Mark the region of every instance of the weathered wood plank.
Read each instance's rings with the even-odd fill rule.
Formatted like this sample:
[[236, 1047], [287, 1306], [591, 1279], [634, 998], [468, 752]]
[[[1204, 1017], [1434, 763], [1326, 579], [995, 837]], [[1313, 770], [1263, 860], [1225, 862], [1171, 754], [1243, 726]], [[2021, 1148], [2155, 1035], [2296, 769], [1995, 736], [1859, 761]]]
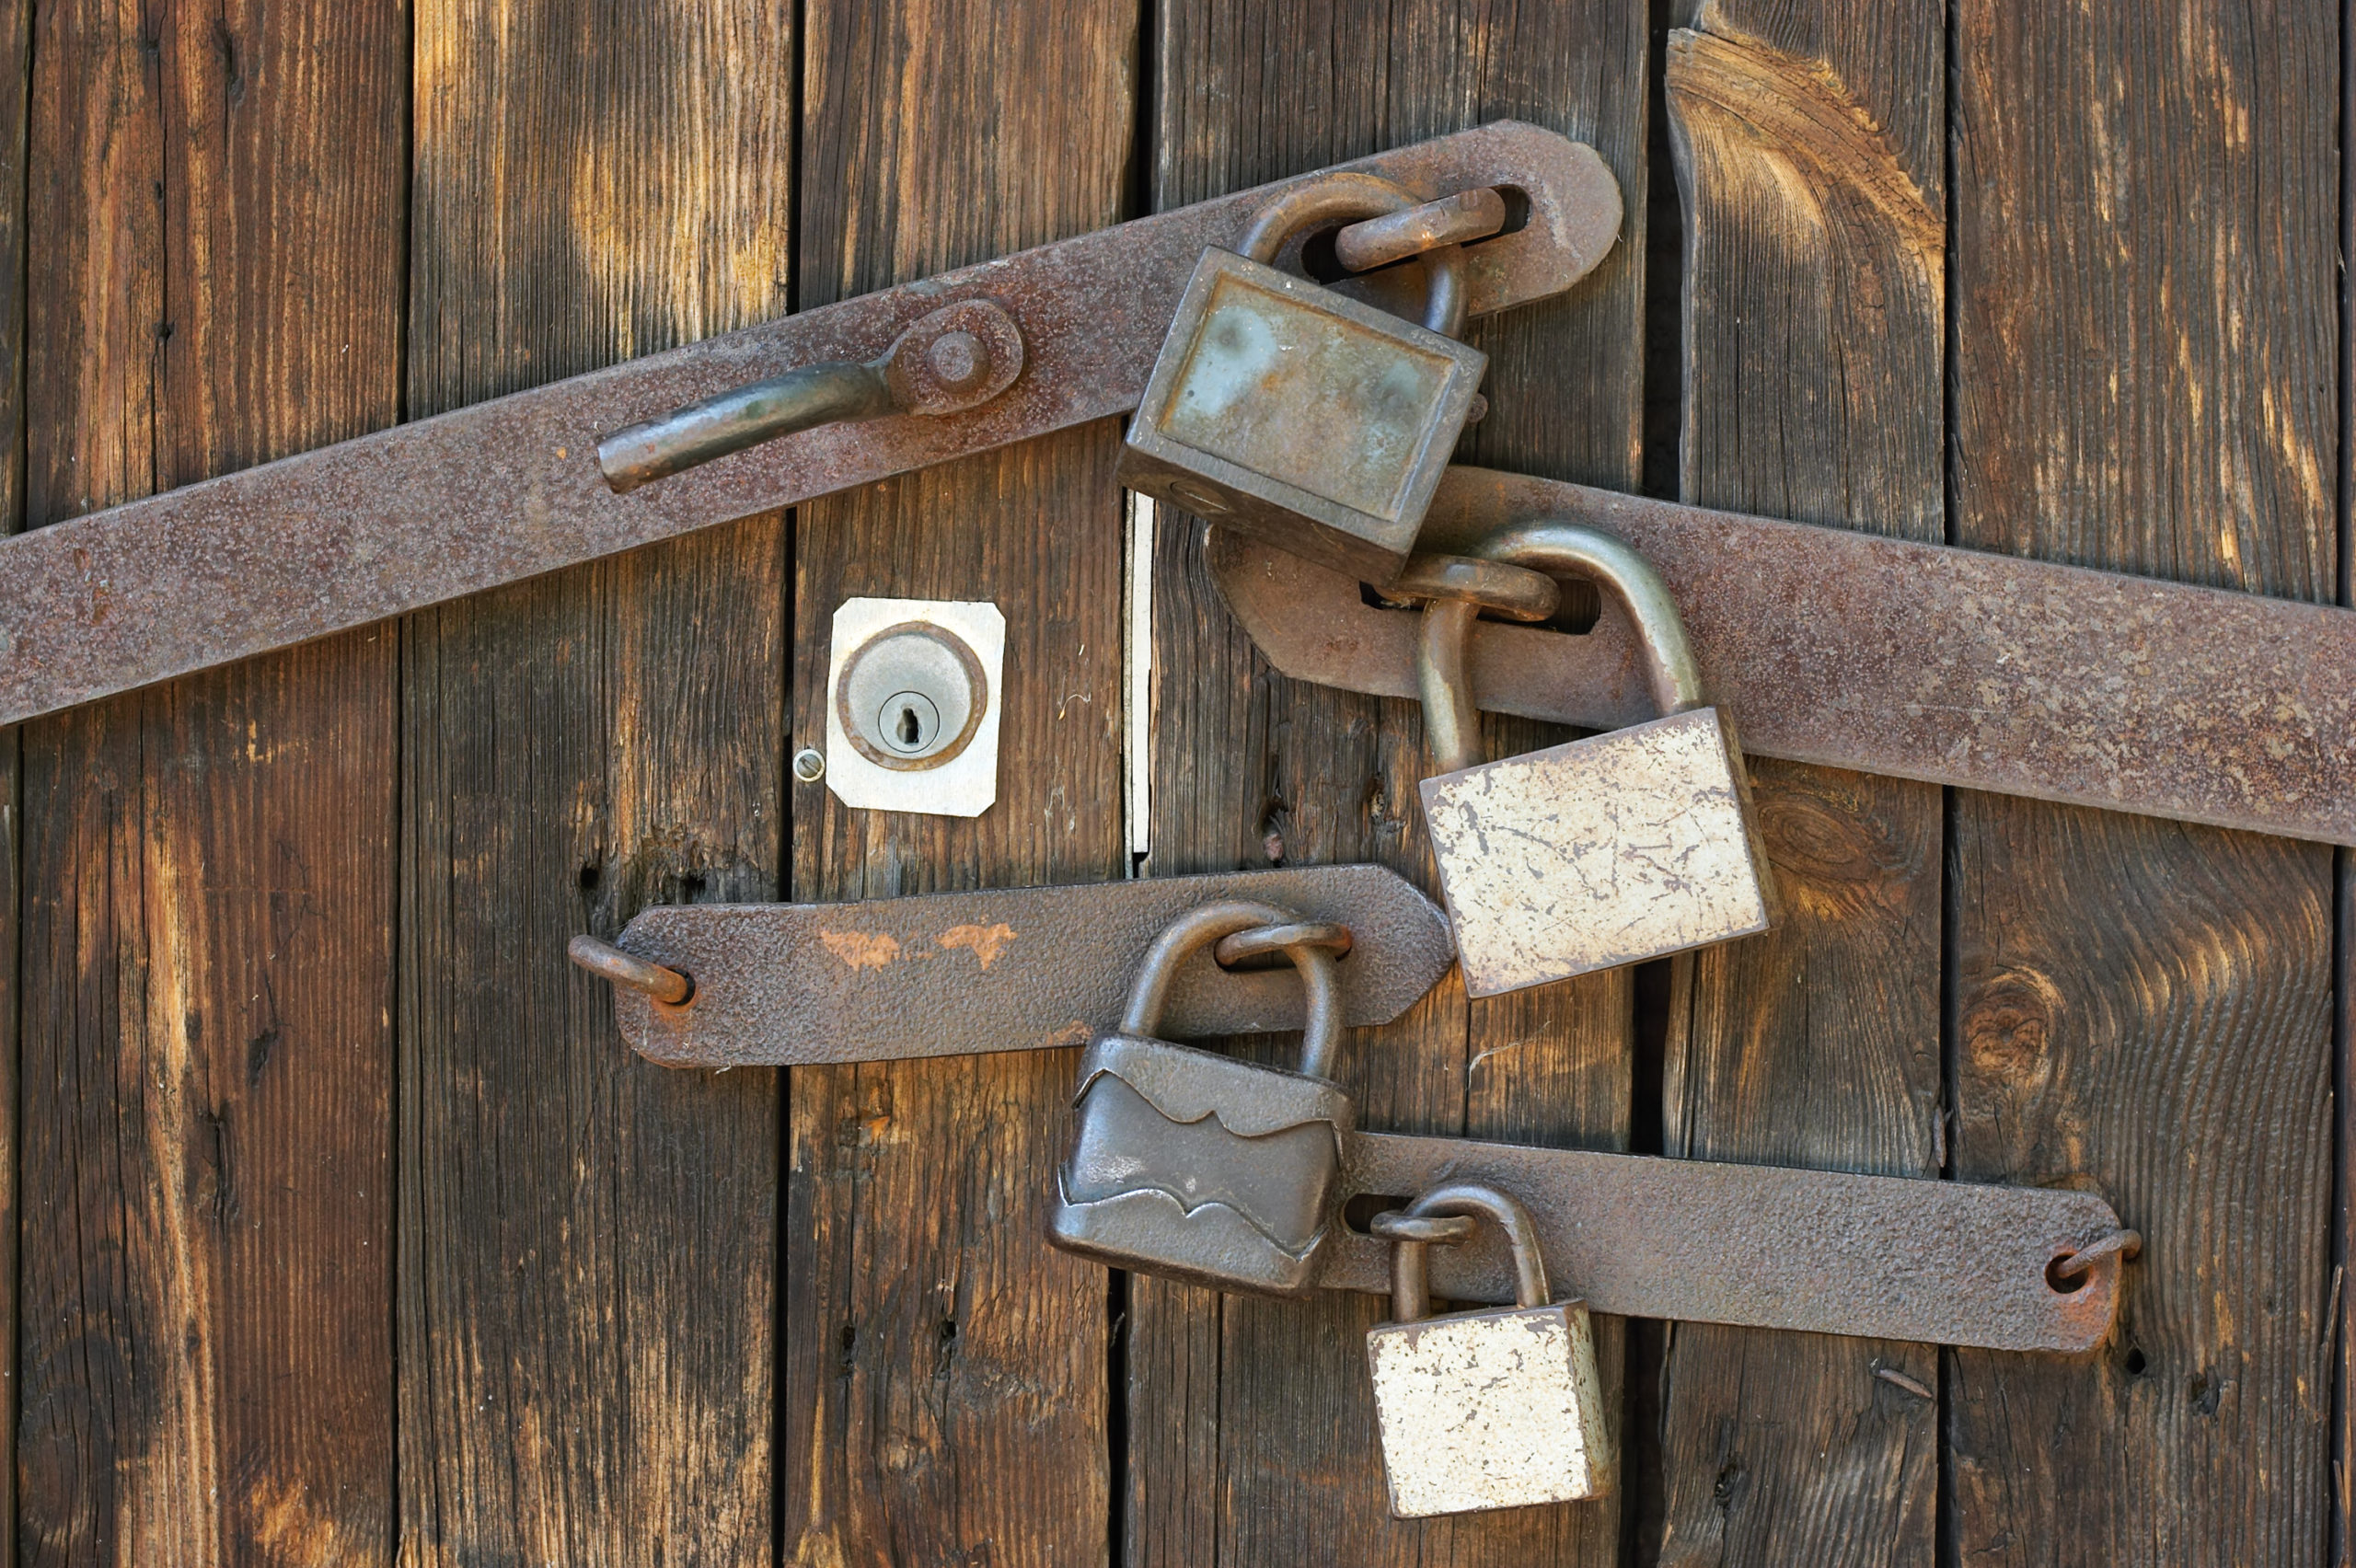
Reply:
[[[17, 1545], [35, 1562], [268, 1562], [387, 1559], [392, 1530], [390, 1023], [393, 655], [387, 640], [363, 632], [25, 728], [23, 746], [23, 1109]], [[34, 29], [28, 126], [28, 227], [40, 235], [26, 278], [25, 514], [36, 525], [380, 427], [396, 419], [406, 66], [398, 13], [230, 6], [42, 9]]]
[[[1568, 297], [1477, 326], [1472, 337], [1490, 353], [1490, 414], [1463, 447], [1468, 459], [1632, 489], [1639, 476], [1646, 25], [1643, 8], [1591, 3], [1567, 6], [1260, 6], [1222, 3], [1164, 7], [1156, 50], [1154, 204], [1164, 208], [1418, 137], [1509, 115], [1545, 124], [1598, 145], [1630, 196], [1630, 215], [1615, 255]], [[1129, 1464], [1125, 1535], [1129, 1562], [1612, 1562], [1617, 1555], [1618, 1501], [1406, 1524], [1388, 1520], [1362, 1340], [1387, 1303], [1337, 1297], [1291, 1305], [1218, 1296], [1140, 1276], [1130, 1281]], [[1415, 788], [1426, 768], [1419, 716], [1411, 706], [1295, 685], [1273, 674], [1225, 614], [1203, 569], [1195, 521], [1161, 519], [1154, 573], [1152, 870], [1169, 874], [1297, 862], [1378, 859], [1434, 885]], [[1453, 978], [1396, 1025], [1353, 1034], [1343, 1059], [1367, 1126], [1624, 1147], [1629, 1103], [1632, 994], [1622, 974], [1470, 1006]], [[1501, 755], [1554, 738], [1533, 724], [1491, 721], [1489, 742]], [[1618, 1400], [1621, 1326], [1598, 1325], [1611, 1399]]]
[[[1951, 907], [1956, 1176], [1965, 1180], [2091, 1184], [2147, 1238], [2112, 1345], [2084, 1365], [1970, 1352], [1949, 1358], [1954, 1560], [2189, 1564], [2318, 1562], [2327, 1539], [2331, 854], [2323, 847], [1964, 793], [1956, 798]], [[1969, 0], [1956, 12], [1952, 492], [1956, 542], [2309, 599], [2334, 592], [2338, 6], [2017, 6]]]
[[[0, 365], [7, 368], [0, 379], [0, 536], [24, 527], [24, 363], [26, 312], [27, 138], [32, 7], [29, 0], [0, 4]], [[17, 1346], [19, 1240], [18, 1108], [22, 888], [19, 732], [13, 728], [0, 732], [0, 1343]], [[14, 1568], [17, 1560], [17, 1358], [13, 1354], [0, 1386], [0, 1568]]]
[[[1941, 433], [1944, 311], [1944, 9], [1936, 3], [1773, 5], [1727, 0], [1669, 40], [1665, 82], [1687, 225], [1681, 494], [1686, 501], [1936, 542], [1945, 536]], [[1765, 936], [1706, 951], [1678, 969], [1692, 986], [1664, 1063], [1664, 1148], [1682, 1156], [1935, 1177], [1941, 1165], [1940, 951], [1942, 792], [1931, 787], [1833, 770], [1753, 762], [1755, 801], [1785, 907], [1780, 926]], [[1663, 1379], [1664, 1562], [1931, 1563], [1934, 1556], [1938, 1366], [1931, 1346], [1671, 1324]]]
[[[1108, 1532], [1106, 1276], [1045, 1246], [1041, 1219], [1066, 1136], [1072, 1052], [793, 1071], [790, 1119], [782, 1532], [788, 1562], [1077, 1563], [1103, 1559]], [[832, 612], [846, 596], [992, 600], [1007, 617], [1008, 642], [997, 804], [975, 820], [847, 811], [821, 782], [794, 792], [793, 885], [797, 899], [875, 897], [962, 887], [1103, 880], [1122, 874], [1122, 513], [1113, 471], [1118, 426], [1110, 421], [800, 508], [795, 533], [794, 744], [822, 745]], [[1043, 0], [1016, 6], [866, 0], [809, 12], [800, 303], [818, 304], [1118, 221], [1132, 131], [1137, 12], [1120, 0]]]
[[[633, 1056], [613, 1029], [607, 987], [564, 963], [569, 935], [614, 932], [644, 903], [772, 898], [780, 890], [785, 559], [784, 522], [771, 515], [428, 612], [403, 626], [399, 1301], [403, 1562], [769, 1562], [778, 1084], [773, 1076], [667, 1073]], [[526, 0], [433, 0], [417, 7], [409, 405], [421, 415], [765, 318], [785, 301], [791, 207], [793, 8], [786, 4], [574, 8]]]

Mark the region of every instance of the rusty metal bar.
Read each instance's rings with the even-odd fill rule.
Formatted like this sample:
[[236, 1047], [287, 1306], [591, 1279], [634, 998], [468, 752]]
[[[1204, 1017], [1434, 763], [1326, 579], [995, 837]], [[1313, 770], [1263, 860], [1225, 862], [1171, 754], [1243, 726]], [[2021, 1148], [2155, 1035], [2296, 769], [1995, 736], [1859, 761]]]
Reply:
[[[652, 1060], [676, 1066], [780, 1066], [916, 1057], [1076, 1045], [1120, 1022], [1130, 982], [1155, 939], [1184, 912], [1212, 901], [1250, 900], [1293, 912], [1307, 926], [1346, 926], [1351, 946], [1335, 969], [1345, 1025], [1378, 1024], [1397, 1017], [1443, 975], [1455, 956], [1445, 916], [1412, 884], [1380, 866], [1342, 866], [928, 895], [846, 904], [657, 906], [640, 913], [616, 944], [629, 958], [693, 978], [687, 1006], [657, 1006], [635, 987], [616, 990], [616, 1020], [627, 1042]], [[1301, 1029], [1303, 990], [1291, 969], [1222, 971], [1207, 949], [1186, 961], [1174, 974], [1161, 1027], [1174, 1038]], [[1279, 931], [1296, 944], [1339, 945], [1329, 932], [1294, 928]]]
[[[1473, 1182], [1511, 1193], [1530, 1211], [1557, 1295], [1582, 1297], [1596, 1312], [2004, 1349], [2083, 1352], [2102, 1341], [2116, 1317], [2123, 1257], [2119, 1216], [2094, 1194], [1554, 1149], [1371, 1133], [1350, 1140], [1340, 1193], [1407, 1201], [1445, 1184]], [[1516, 1298], [1513, 1265], [1495, 1228], [1482, 1228], [1471, 1240], [1430, 1256], [1432, 1292], [1457, 1301], [1507, 1302]], [[1321, 1284], [1330, 1288], [1384, 1295], [1392, 1289], [1390, 1246], [1345, 1226], [1324, 1243]], [[2058, 1259], [2095, 1254], [2078, 1284], [2047, 1277]]]
[[[0, 723], [6, 723], [962, 455], [1126, 411], [1142, 391], [1178, 294], [1206, 246], [1227, 245], [1288, 179], [855, 299], [0, 541]], [[980, 408], [944, 418], [900, 413], [805, 430], [618, 495], [609, 489], [595, 455], [601, 436], [802, 365], [871, 362], [918, 317], [964, 301], [990, 301], [1015, 322], [1026, 351], [1021, 379]], [[1511, 185], [1530, 197], [1529, 224], [1464, 252], [1471, 312], [1484, 314], [1562, 292], [1602, 259], [1617, 234], [1622, 202], [1609, 171], [1592, 150], [1530, 125], [1504, 121], [1349, 163], [1432, 199], [1475, 187]], [[1404, 310], [1422, 285], [1418, 268], [1397, 268], [1337, 286]]]
[[[1712, 697], [1734, 714], [1747, 752], [1969, 788], [2356, 846], [2356, 612], [1678, 505], [1522, 476], [1455, 467], [1442, 482], [1417, 545], [1421, 550], [1478, 557], [1519, 524], [1561, 520], [1589, 525], [1633, 544], [1669, 582]], [[1288, 676], [1377, 695], [1415, 698], [1418, 614], [1369, 605], [1350, 579], [1216, 529], [1208, 554], [1213, 575], [1241, 623], [1274, 665]], [[1602, 617], [1587, 636], [1480, 621], [1467, 657], [1480, 708], [1600, 729], [1633, 723], [1656, 712], [1627, 619], [1607, 594]]]

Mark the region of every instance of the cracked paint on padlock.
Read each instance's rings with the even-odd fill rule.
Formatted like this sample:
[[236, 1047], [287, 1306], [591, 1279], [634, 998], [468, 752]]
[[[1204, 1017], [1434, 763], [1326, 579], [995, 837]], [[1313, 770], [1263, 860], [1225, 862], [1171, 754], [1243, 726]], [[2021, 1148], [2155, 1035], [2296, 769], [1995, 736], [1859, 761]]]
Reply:
[[[1497, 535], [1482, 551], [1488, 563], [1592, 576], [1623, 605], [1633, 621], [1661, 717], [1629, 728], [1508, 758], [1444, 772], [1421, 783], [1421, 797], [1469, 995], [1483, 997], [1764, 931], [1775, 918], [1774, 883], [1758, 833], [1744, 762], [1730, 718], [1708, 703], [1673, 599], [1658, 573], [1625, 543], [1581, 525], [1539, 522]], [[1472, 622], [1469, 605], [1435, 601], [1427, 607], [1421, 674], [1434, 733], [1478, 734], [1473, 696], [1463, 683], [1462, 642]]]
[[1235, 251], [1207, 248], [1188, 283], [1130, 426], [1118, 473], [1123, 484], [1180, 508], [1266, 537], [1286, 550], [1385, 585], [1399, 574], [1472, 406], [1487, 357], [1455, 339], [1464, 318], [1464, 262], [1460, 244], [1421, 252], [1429, 289], [1421, 327], [1271, 266], [1288, 237], [1319, 225], [1419, 210], [1419, 199], [1401, 185], [1371, 176], [1344, 172], [1292, 187], [1256, 213]]
[[[1255, 901], [1220, 901], [1193, 909], [1164, 930], [1141, 965], [1119, 1031], [1093, 1041], [1083, 1056], [1074, 1101], [1076, 1127], [1072, 1156], [1060, 1171], [1049, 1231], [1055, 1245], [1112, 1266], [1161, 1274], [1221, 1288], [1291, 1297], [1314, 1288], [1316, 1254], [1327, 1232], [1342, 1140], [1355, 1127], [1355, 1102], [1326, 1077], [1339, 1039], [1338, 998], [1328, 942], [1339, 928], [1294, 926], [1292, 914]], [[1258, 928], [1302, 939], [1279, 947], [1299, 969], [1308, 995], [1300, 1072], [1262, 1066], [1155, 1038], [1171, 978], [1186, 956], [1223, 936]]]
[[[1616, 1450], [1595, 1361], [1591, 1320], [1584, 1301], [1553, 1301], [1533, 1225], [1520, 1202], [1493, 1188], [1461, 1182], [1428, 1193], [1404, 1210], [1378, 1216], [1369, 1228], [1392, 1242], [1392, 1320], [1369, 1332], [1368, 1355], [1392, 1514], [1405, 1518], [1593, 1499], [1609, 1494], [1616, 1482]], [[1502, 1227], [1513, 1250], [1517, 1306], [1436, 1318], [1429, 1316], [1427, 1247], [1467, 1239], [1478, 1216]]]

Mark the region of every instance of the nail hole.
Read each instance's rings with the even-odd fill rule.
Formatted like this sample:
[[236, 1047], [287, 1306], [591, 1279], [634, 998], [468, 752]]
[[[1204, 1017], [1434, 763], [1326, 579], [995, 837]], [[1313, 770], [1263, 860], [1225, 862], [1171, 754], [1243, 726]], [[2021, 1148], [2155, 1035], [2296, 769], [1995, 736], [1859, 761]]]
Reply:
[[2145, 1372], [2148, 1364], [2146, 1356], [2139, 1346], [2129, 1350], [2123, 1360], [2124, 1368], [2131, 1376], [2141, 1376]]

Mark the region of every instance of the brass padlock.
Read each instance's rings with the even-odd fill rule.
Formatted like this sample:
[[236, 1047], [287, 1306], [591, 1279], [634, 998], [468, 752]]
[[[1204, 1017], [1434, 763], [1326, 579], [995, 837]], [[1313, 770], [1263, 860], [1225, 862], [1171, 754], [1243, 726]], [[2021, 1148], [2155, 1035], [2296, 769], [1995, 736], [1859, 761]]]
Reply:
[[1746, 770], [1730, 718], [1707, 703], [1674, 599], [1657, 571], [1623, 541], [1577, 524], [1539, 522], [1492, 537], [1472, 566], [1593, 576], [1628, 611], [1661, 718], [1614, 732], [1486, 764], [1466, 766], [1479, 727], [1463, 652], [1479, 605], [1435, 593], [1427, 601], [1417, 667], [1441, 773], [1422, 782], [1421, 798], [1469, 996], [1496, 995], [1759, 932], [1776, 917], [1773, 877], [1758, 835]]
[[1465, 309], [1464, 260], [1458, 244], [1422, 252], [1429, 295], [1421, 327], [1272, 266], [1287, 238], [1316, 224], [1388, 215], [1420, 204], [1407, 189], [1373, 176], [1343, 172], [1306, 182], [1281, 194], [1255, 214], [1235, 251], [1207, 248], [1190, 278], [1129, 429], [1118, 472], [1122, 484], [1380, 586], [1392, 582], [1404, 563], [1475, 398], [1487, 356], [1456, 340]]
[[[1118, 1032], [1095, 1039], [1083, 1056], [1075, 1097], [1076, 1134], [1071, 1158], [1060, 1172], [1049, 1232], [1056, 1245], [1114, 1266], [1175, 1277], [1220, 1288], [1292, 1297], [1312, 1288], [1315, 1255], [1326, 1233], [1342, 1140], [1355, 1126], [1355, 1102], [1326, 1076], [1338, 1047], [1340, 1023], [1332, 948], [1348, 941], [1345, 927], [1299, 924], [1287, 911], [1254, 902], [1222, 900], [1193, 910], [1162, 931], [1140, 966]], [[1282, 951], [1299, 970], [1308, 994], [1300, 1071], [1261, 1066], [1154, 1038], [1171, 979], [1183, 960], [1211, 941], [1248, 930], [1261, 951]]]
[[[1613, 1490], [1617, 1456], [1597, 1372], [1589, 1313], [1583, 1301], [1553, 1302], [1531, 1221], [1519, 1202], [1491, 1188], [1460, 1183], [1427, 1193], [1407, 1209], [1376, 1216], [1369, 1228], [1393, 1242], [1393, 1320], [1369, 1332], [1368, 1351], [1392, 1514], [1403, 1518], [1600, 1498]], [[1427, 1246], [1461, 1242], [1471, 1235], [1474, 1216], [1487, 1217], [1504, 1228], [1514, 1253], [1517, 1307], [1430, 1318]]]

